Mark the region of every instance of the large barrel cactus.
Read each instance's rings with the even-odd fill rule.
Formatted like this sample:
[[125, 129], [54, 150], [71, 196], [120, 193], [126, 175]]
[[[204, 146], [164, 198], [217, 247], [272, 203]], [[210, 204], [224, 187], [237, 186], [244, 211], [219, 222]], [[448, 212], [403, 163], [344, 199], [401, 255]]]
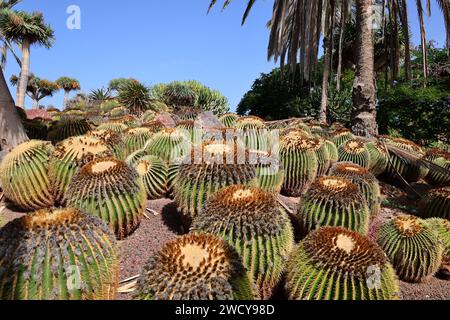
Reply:
[[267, 128], [263, 120], [258, 117], [252, 116], [240, 117], [236, 122], [235, 126], [239, 133], [242, 141], [244, 141], [246, 148], [250, 150], [269, 151], [271, 147], [271, 137]]
[[280, 147], [280, 159], [283, 169], [285, 172], [285, 181], [282, 189], [282, 193], [288, 196], [298, 197], [307, 190], [317, 177], [318, 169], [318, 161], [315, 148], [316, 146], [313, 140], [304, 136], [303, 131], [292, 131], [281, 138]]
[[123, 124], [127, 126], [128, 128], [132, 128], [137, 127], [139, 123], [139, 119], [136, 117], [132, 115], [125, 115], [123, 116], [110, 118], [109, 121], [113, 123]]
[[96, 130], [88, 133], [87, 136], [94, 137], [100, 139], [109, 146], [110, 149], [112, 150], [113, 156], [119, 160], [124, 160], [126, 156], [126, 146], [122, 138], [121, 134], [114, 131], [108, 130]]
[[59, 142], [71, 137], [83, 135], [91, 130], [91, 126], [86, 120], [82, 119], [72, 119], [68, 120], [64, 120], [59, 122], [55, 125], [51, 127], [50, 131], [49, 131], [47, 139], [55, 143]]
[[398, 300], [400, 292], [399, 285], [394, 269], [379, 246], [358, 233], [337, 227], [325, 227], [309, 234], [292, 254], [287, 267], [288, 269], [285, 286], [289, 299], [294, 300]]
[[338, 148], [336, 146], [331, 140], [325, 140], [324, 143], [327, 148], [330, 158], [330, 165], [332, 165], [337, 162], [338, 162], [339, 158]]
[[138, 280], [136, 298], [140, 300], [252, 300], [254, 297], [252, 284], [238, 255], [233, 248], [224, 241], [211, 235], [191, 234], [179, 238], [166, 244], [156, 255], [152, 257], [144, 268]]
[[431, 168], [426, 178], [427, 182], [435, 186], [450, 186], [450, 153], [437, 149], [433, 149], [428, 151], [425, 158], [430, 161], [435, 165], [443, 169], [442, 171]]
[[326, 175], [329, 170], [332, 162], [332, 158], [329, 151], [329, 147], [325, 144], [325, 140], [321, 138], [316, 138], [312, 141], [315, 146], [315, 150], [318, 162], [318, 172], [317, 176], [320, 177]]
[[293, 231], [288, 215], [278, 203], [275, 195], [257, 188], [240, 185], [233, 185], [217, 192], [206, 202], [202, 214], [195, 218], [191, 230], [197, 232], [203, 232], [215, 235], [224, 239], [236, 249], [251, 277], [255, 282], [262, 299], [269, 299], [272, 295], [283, 274], [286, 261], [294, 245]]
[[256, 186], [259, 187], [265, 191], [270, 192], [277, 194], [280, 193], [284, 180], [284, 171], [280, 165], [279, 159], [275, 156], [268, 152], [254, 150], [250, 150], [249, 153], [250, 157], [249, 162], [256, 166]]
[[367, 203], [357, 185], [346, 179], [341, 177], [330, 176], [317, 179], [308, 192], [300, 198], [298, 209], [297, 216], [302, 234], [305, 235], [314, 230], [324, 226], [332, 226], [341, 227], [358, 232], [365, 235], [368, 232], [370, 213]]
[[376, 176], [380, 175], [386, 170], [388, 163], [388, 152], [385, 146], [382, 142], [377, 141], [375, 142], [370, 142], [366, 144], [367, 149], [370, 155], [370, 163], [369, 170]]
[[85, 214], [75, 209], [43, 209], [32, 214], [13, 221], [0, 230], [0, 300], [98, 300], [115, 299], [118, 283], [119, 260], [114, 236], [105, 223], [99, 219]]
[[214, 193], [220, 189], [235, 184], [247, 184], [254, 183], [256, 175], [255, 166], [248, 163], [248, 154], [245, 149], [241, 150], [237, 144], [232, 145], [215, 143], [206, 143], [193, 149], [191, 157], [181, 165], [174, 186], [175, 201], [184, 218], [185, 225], [189, 225], [193, 218], [200, 214], [206, 200]]
[[381, 207], [381, 192], [379, 183], [375, 176], [369, 172], [369, 170], [349, 162], [344, 162], [335, 164], [331, 170], [330, 174], [348, 179], [348, 180], [357, 185], [360, 190], [363, 194], [366, 200], [372, 215], [372, 217], [376, 216], [380, 211]]
[[338, 150], [339, 156], [339, 161], [344, 162], [351, 162], [365, 168], [370, 168], [370, 155], [365, 143], [358, 139], [352, 139], [345, 142], [340, 146]]
[[181, 162], [184, 158], [189, 152], [191, 147], [191, 143], [186, 137], [183, 132], [177, 129], [169, 128], [164, 128], [163, 130], [155, 134], [148, 142], [145, 147], [145, 150], [148, 154], [157, 156], [159, 157], [168, 164], [177, 163]]
[[31, 140], [18, 146], [9, 153], [3, 160], [0, 165], [0, 184], [6, 197], [21, 209], [31, 211], [51, 206], [55, 203], [51, 191], [52, 185], [49, 180], [48, 170], [49, 168], [49, 159], [53, 149], [52, 145], [47, 142], [35, 140]]
[[420, 216], [424, 218], [441, 218], [445, 219], [450, 220], [450, 187], [445, 187], [443, 188], [433, 189], [426, 193], [424, 197], [419, 201]]
[[236, 123], [236, 122], [240, 117], [239, 115], [232, 113], [226, 113], [219, 118], [219, 121], [226, 127], [234, 127]]
[[129, 155], [138, 150], [142, 149], [151, 138], [152, 138], [153, 134], [149, 128], [141, 127], [139, 128], [131, 128], [124, 131], [123, 135], [123, 139], [125, 143], [126, 147], [126, 154]]
[[69, 206], [80, 209], [89, 214], [99, 217], [108, 223], [114, 231], [118, 239], [123, 239], [132, 234], [138, 227], [145, 210], [146, 198], [146, 193], [143, 185], [136, 170], [125, 163], [113, 158], [99, 158], [88, 163], [74, 176], [69, 186], [67, 193], [67, 201]]
[[96, 158], [112, 155], [112, 151], [106, 143], [101, 139], [89, 136], [81, 136], [70, 138], [58, 144], [50, 158], [49, 173], [50, 182], [51, 184], [56, 203], [64, 203], [64, 197], [68, 186], [74, 175], [83, 165]]
[[426, 222], [429, 226], [438, 236], [441, 240], [444, 246], [444, 250], [442, 264], [440, 270], [440, 276], [446, 280], [450, 280], [450, 221], [445, 219], [436, 218], [426, 219]]
[[437, 235], [424, 220], [412, 216], [402, 215], [384, 223], [380, 228], [378, 235], [378, 243], [386, 253], [390, 259], [400, 279], [409, 282], [420, 282], [436, 273], [441, 265], [444, 248], [441, 241]]
[[355, 137], [351, 132], [350, 130], [343, 128], [339, 127], [334, 130], [333, 129], [330, 133], [332, 140], [332, 141], [336, 146], [338, 148], [343, 144], [348, 141], [354, 139], [355, 139]]
[[97, 127], [97, 130], [101, 130], [112, 131], [119, 133], [123, 133], [128, 127], [125, 124], [121, 123], [106, 122]]

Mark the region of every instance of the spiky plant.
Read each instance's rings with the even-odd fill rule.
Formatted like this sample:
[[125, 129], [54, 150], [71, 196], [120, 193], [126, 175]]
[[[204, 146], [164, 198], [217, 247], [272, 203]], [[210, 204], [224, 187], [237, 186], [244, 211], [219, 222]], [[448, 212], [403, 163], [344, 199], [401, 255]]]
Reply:
[[128, 81], [120, 88], [119, 92], [118, 101], [126, 107], [131, 113], [139, 116], [144, 112], [149, 109], [150, 105], [153, 100], [150, 93], [150, 89], [146, 86], [137, 81]]
[[183, 216], [184, 223], [188, 226], [195, 217], [201, 213], [204, 203], [217, 191], [225, 187], [235, 184], [249, 184], [254, 182], [255, 176], [255, 166], [248, 163], [246, 150], [241, 148], [236, 144], [206, 143], [194, 148], [191, 155], [180, 166], [176, 181], [174, 183], [174, 194], [175, 202]]
[[[416, 182], [426, 177], [428, 173], [428, 168], [421, 163], [421, 161], [413, 160], [398, 153], [389, 151], [390, 160], [389, 160], [385, 173], [386, 176], [391, 179], [397, 179], [399, 174], [408, 182]], [[405, 139], [399, 138], [390, 140], [387, 144], [405, 150], [410, 153], [421, 158], [425, 156], [425, 154], [421, 147], [410, 141]]]
[[434, 218], [425, 220], [430, 227], [438, 236], [441, 240], [444, 246], [444, 250], [442, 264], [440, 270], [440, 276], [448, 280], [450, 279], [450, 224], [449, 220], [437, 218]]
[[163, 98], [165, 103], [177, 109], [181, 107], [191, 107], [195, 106], [198, 96], [187, 84], [178, 82], [173, 82], [166, 86], [163, 93]]
[[403, 215], [394, 218], [384, 223], [380, 228], [378, 235], [378, 243], [386, 253], [391, 261], [400, 279], [409, 282], [420, 282], [436, 273], [441, 265], [444, 248], [438, 236], [432, 230], [425, 221], [413, 216]]
[[152, 133], [157, 133], [161, 131], [165, 128], [164, 124], [163, 124], [159, 121], [149, 121], [151, 122], [146, 122], [142, 124], [142, 128], [143, 127], [150, 129]]
[[332, 161], [331, 156], [329, 152], [329, 149], [325, 143], [325, 140], [321, 138], [314, 138], [312, 139], [314, 146], [315, 144], [315, 152], [317, 157], [318, 163], [318, 171], [317, 175], [318, 177], [326, 175], [329, 170], [331, 166]]
[[129, 155], [138, 150], [142, 149], [151, 138], [152, 138], [153, 134], [150, 129], [143, 127], [138, 128], [134, 128], [125, 130], [123, 134], [123, 139], [125, 143], [126, 147], [126, 154]]
[[71, 137], [80, 136], [85, 134], [92, 129], [90, 124], [86, 120], [82, 119], [78, 120], [74, 119], [75, 120], [65, 120], [58, 122], [53, 126], [51, 128], [48, 134], [47, 139], [55, 143], [59, 142]]
[[195, 107], [185, 106], [178, 106], [175, 111], [174, 114], [178, 121], [195, 121], [199, 115], [202, 111], [201, 109]]
[[0, 230], [0, 299], [5, 300], [102, 300], [115, 299], [118, 283], [119, 260], [118, 253], [114, 236], [105, 223], [99, 219], [85, 214], [75, 209], [43, 209], [32, 214], [12, 221]]
[[118, 123], [126, 125], [129, 128], [133, 128], [138, 126], [139, 124], [139, 119], [136, 117], [132, 115], [125, 115], [118, 117], [110, 118], [109, 121], [113, 123]]
[[107, 122], [97, 127], [97, 130], [113, 131], [118, 133], [122, 133], [128, 128], [126, 124], [120, 123], [111, 122]]
[[50, 123], [46, 121], [39, 119], [34, 119], [32, 120], [26, 120], [22, 121], [24, 127], [26, 131], [28, 137], [33, 140], [47, 140], [48, 130], [49, 132]]
[[236, 251], [224, 241], [211, 235], [189, 234], [168, 243], [154, 256], [148, 262], [141, 273], [137, 283], [137, 291], [136, 298], [140, 300], [254, 300], [253, 287], [249, 278]]
[[239, 115], [232, 113], [226, 113], [219, 118], [219, 121], [226, 127], [234, 127], [236, 123], [236, 122], [240, 117]]
[[88, 133], [87, 132], [87, 136], [94, 137], [100, 139], [109, 146], [112, 151], [114, 157], [119, 160], [124, 160], [126, 156], [126, 146], [120, 134], [114, 131], [110, 130], [95, 130]]
[[182, 121], [178, 122], [176, 128], [184, 133], [184, 134], [189, 141], [196, 145], [197, 144], [201, 143], [203, 134], [203, 130], [200, 128], [196, 127], [195, 122], [196, 121], [190, 120], [184, 120], [186, 121]]
[[375, 176], [367, 169], [354, 164], [349, 162], [338, 163], [333, 166], [330, 172], [331, 175], [345, 178], [353, 183], [358, 186], [368, 204], [372, 217], [375, 217], [380, 212], [381, 206], [381, 192], [379, 183]]
[[379, 246], [360, 234], [340, 227], [324, 227], [308, 235], [299, 245], [292, 255], [287, 266], [288, 271], [285, 286], [289, 299], [294, 300], [395, 300], [399, 299], [400, 290], [398, 280], [394, 270], [383, 251]]
[[339, 161], [344, 162], [351, 162], [360, 166], [368, 169], [370, 166], [370, 155], [365, 143], [358, 139], [351, 139], [343, 143], [342, 143], [338, 149], [339, 157]]
[[283, 169], [285, 172], [285, 178], [282, 190], [282, 193], [288, 196], [299, 196], [307, 190], [317, 177], [318, 171], [318, 161], [316, 153], [314, 140], [305, 137], [302, 131], [294, 130], [281, 138], [280, 145], [280, 159]]
[[114, 231], [118, 239], [123, 239], [130, 235], [138, 228], [145, 209], [146, 196], [146, 192], [138, 174], [136, 170], [123, 162], [112, 158], [99, 158], [88, 163], [74, 176], [68, 188], [66, 197], [69, 206], [82, 210], [89, 214], [99, 217], [108, 223]]
[[336, 146], [338, 148], [344, 143], [350, 140], [355, 139], [355, 137], [351, 132], [350, 130], [343, 128], [338, 128], [336, 129], [331, 131], [330, 133], [332, 140], [332, 141]]
[[269, 152], [251, 150], [249, 151], [250, 161], [251, 164], [255, 164], [256, 168], [256, 186], [267, 192], [275, 193], [276, 194], [280, 193], [284, 181], [285, 173], [281, 166], [278, 158]]
[[145, 147], [145, 150], [148, 154], [157, 156], [159, 157], [168, 164], [176, 162], [180, 162], [188, 153], [191, 147], [191, 144], [182, 131], [172, 128], [165, 128], [157, 133], [150, 139]]
[[297, 121], [286, 127], [286, 130], [300, 130], [304, 131], [307, 135], [308, 137], [312, 137], [313, 135], [311, 130], [309, 126], [306, 124], [302, 122], [299, 122]]
[[6, 197], [7, 198], [22, 209], [30, 211], [48, 207], [54, 205], [54, 199], [51, 193], [52, 184], [49, 180], [49, 158], [53, 151], [52, 145], [47, 142], [35, 140], [22, 143], [7, 154], [0, 164], [0, 184]]
[[105, 142], [98, 138], [86, 136], [76, 137], [70, 138], [58, 144], [55, 149], [50, 158], [49, 171], [49, 178], [55, 200], [55, 202], [60, 204], [64, 203], [64, 199], [68, 186], [76, 172], [87, 163], [96, 158], [107, 156], [112, 156], [112, 151]]
[[[435, 186], [450, 186], [450, 153], [448, 153], [439, 149], [432, 149], [427, 152], [425, 159], [430, 161], [434, 164], [444, 169], [443, 172], [435, 170], [436, 169], [431, 168], [426, 178], [427, 182]], [[446, 168], [447, 172], [444, 172]]]
[[254, 280], [261, 299], [270, 299], [283, 274], [286, 261], [294, 245], [292, 225], [286, 212], [278, 203], [275, 195], [257, 188], [240, 185], [233, 185], [217, 192], [206, 202], [201, 215], [197, 216], [193, 223], [191, 230], [195, 232], [203, 232], [221, 237], [237, 250], [250, 276]]
[[241, 140], [245, 142], [246, 148], [250, 150], [269, 151], [271, 144], [271, 138], [267, 127], [262, 119], [258, 117], [252, 116], [245, 116], [247, 117], [242, 117], [236, 120], [235, 126], [241, 136]]
[[334, 143], [330, 140], [325, 140], [324, 143], [326, 145], [328, 152], [330, 156], [330, 165], [332, 165], [337, 162], [339, 161], [339, 156], [338, 149]]
[[134, 158], [139, 152], [134, 153], [132, 157], [128, 159], [131, 162], [126, 162], [130, 165], [134, 167], [140, 176], [146, 191], [148, 200], [154, 200], [163, 198], [167, 191], [168, 177], [168, 169], [166, 164], [159, 158], [155, 156], [145, 156]]
[[141, 122], [144, 123], [154, 121], [156, 117], [156, 112], [153, 110], [148, 110], [144, 112], [140, 118]]
[[323, 226], [331, 226], [342, 227], [366, 235], [368, 231], [370, 215], [370, 211], [362, 193], [355, 184], [345, 178], [333, 176], [318, 178], [308, 192], [300, 198], [297, 215], [300, 226], [301, 232], [304, 235]]
[[420, 213], [421, 217], [426, 218], [441, 218], [445, 219], [450, 220], [450, 187], [445, 187], [443, 188], [433, 189], [426, 193], [424, 197], [420, 200], [419, 205]]
[[369, 170], [376, 176], [381, 175], [386, 169], [388, 165], [388, 152], [382, 142], [376, 141], [378, 142], [370, 142], [366, 144], [366, 146], [369, 152], [370, 158], [370, 163]]
[[108, 112], [108, 116], [111, 118], [115, 118], [122, 117], [128, 114], [128, 109], [122, 106], [117, 106], [119, 107], [115, 107]]
[[319, 123], [313, 122], [312, 122], [307, 125], [312, 135], [315, 135], [320, 137], [324, 139], [328, 139], [329, 137], [328, 130], [327, 132], [327, 127]]

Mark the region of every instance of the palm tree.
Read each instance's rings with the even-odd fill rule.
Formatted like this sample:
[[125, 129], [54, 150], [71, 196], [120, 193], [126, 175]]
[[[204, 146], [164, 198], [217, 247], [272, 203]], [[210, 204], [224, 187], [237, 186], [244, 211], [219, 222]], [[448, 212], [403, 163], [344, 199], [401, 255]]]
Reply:
[[64, 110], [67, 106], [70, 92], [80, 90], [81, 88], [79, 81], [76, 79], [68, 77], [60, 77], [60, 78], [56, 80], [56, 82], [63, 91], [64, 89], [64, 99], [63, 104]]
[[[33, 103], [33, 109], [38, 109], [39, 102], [46, 97], [51, 96], [59, 90], [60, 88], [58, 84], [54, 82], [36, 77], [32, 74], [30, 74], [27, 87], [27, 95], [32, 99]], [[10, 81], [13, 86], [16, 86], [19, 80], [19, 79], [16, 75], [12, 75]]]
[[[3, 43], [3, 45], [1, 49], [1, 67], [3, 71], [6, 67], [7, 57], [8, 50], [12, 53], [19, 65], [20, 66], [21, 65], [20, 60], [14, 51], [10, 41], [6, 40], [3, 36], [0, 31], [0, 39]], [[11, 9], [17, 4], [22, 1], [20, 0], [12, 0], [6, 1], [0, 0], [0, 10], [7, 9]]]
[[18, 85], [18, 89], [17, 106], [24, 108], [26, 92], [30, 66], [30, 51], [31, 45], [41, 45], [47, 48], [52, 46], [54, 39], [54, 32], [50, 26], [45, 24], [43, 16], [41, 13], [37, 12], [30, 14], [23, 11], [18, 11], [2, 10], [0, 13], [0, 29], [2, 33], [7, 40], [15, 42], [21, 46], [22, 55], [21, 62], [22, 66], [21, 67], [20, 79]]
[[153, 100], [150, 93], [150, 89], [146, 86], [135, 80], [136, 81], [130, 81], [123, 86], [121, 88], [119, 92], [118, 101], [126, 107], [128, 108], [131, 113], [137, 115], [141, 115], [145, 111], [150, 108], [151, 104]]

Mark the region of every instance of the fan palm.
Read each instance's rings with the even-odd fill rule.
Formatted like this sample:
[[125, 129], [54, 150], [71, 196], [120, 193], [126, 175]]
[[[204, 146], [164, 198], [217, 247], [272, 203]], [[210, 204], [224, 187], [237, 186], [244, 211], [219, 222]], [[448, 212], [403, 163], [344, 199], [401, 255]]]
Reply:
[[52, 46], [54, 39], [54, 32], [50, 26], [46, 24], [42, 14], [38, 12], [35, 12], [31, 14], [23, 11], [13, 11], [5, 9], [0, 12], [0, 29], [3, 35], [7, 40], [15, 42], [21, 46], [22, 52], [20, 79], [18, 85], [18, 89], [17, 106], [24, 108], [27, 85], [29, 75], [30, 61], [30, 51], [31, 45], [40, 45], [49, 48]]
[[[59, 85], [56, 83], [45, 79], [41, 79], [37, 77], [32, 74], [31, 73], [28, 80], [27, 91], [27, 95], [32, 99], [33, 103], [33, 109], [38, 109], [39, 103], [42, 99], [46, 97], [51, 96], [60, 89]], [[16, 75], [12, 75], [10, 79], [11, 84], [15, 87], [18, 83], [19, 79]]]
[[80, 90], [81, 88], [79, 81], [73, 78], [67, 77], [60, 77], [60, 78], [56, 80], [56, 82], [61, 89], [64, 90], [64, 100], [63, 104], [64, 108], [67, 108], [67, 105], [69, 97], [70, 92]]

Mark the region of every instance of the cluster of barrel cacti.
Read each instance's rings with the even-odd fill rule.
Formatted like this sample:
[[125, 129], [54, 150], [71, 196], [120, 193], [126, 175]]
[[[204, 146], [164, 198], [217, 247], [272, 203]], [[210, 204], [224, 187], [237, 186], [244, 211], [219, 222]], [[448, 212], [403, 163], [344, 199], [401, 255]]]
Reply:
[[[10, 223], [0, 230], [0, 299], [115, 299], [118, 285], [118, 253], [115, 240], [124, 240], [139, 228], [148, 201], [171, 197], [180, 213], [186, 234], [167, 244], [148, 261], [137, 281], [135, 299], [270, 299], [282, 285], [289, 299], [382, 300], [399, 298], [399, 279], [419, 283], [450, 263], [449, 227], [450, 203], [448, 153], [435, 150], [427, 152], [410, 141], [383, 137], [365, 140], [339, 125], [328, 127], [320, 124], [297, 122], [279, 127], [277, 134], [271, 133], [272, 125], [257, 117], [226, 114], [216, 120], [217, 127], [199, 128], [195, 121], [196, 111], [180, 113], [172, 125], [160, 123], [157, 112], [149, 111], [137, 118], [120, 107], [105, 111], [106, 120], [96, 125], [68, 114], [47, 136], [53, 143], [37, 140], [26, 141], [6, 156], [0, 165], [0, 183], [6, 198], [20, 209], [33, 213]], [[376, 242], [368, 239], [369, 225], [379, 214], [382, 200], [379, 181], [380, 175], [391, 180], [412, 182], [424, 179], [435, 187], [424, 196], [419, 205], [421, 218], [401, 215], [386, 222], [378, 229]], [[297, 209], [292, 211], [280, 201], [279, 194], [299, 198]], [[76, 287], [66, 285], [72, 276], [79, 280]], [[377, 272], [377, 280], [370, 275]]]

